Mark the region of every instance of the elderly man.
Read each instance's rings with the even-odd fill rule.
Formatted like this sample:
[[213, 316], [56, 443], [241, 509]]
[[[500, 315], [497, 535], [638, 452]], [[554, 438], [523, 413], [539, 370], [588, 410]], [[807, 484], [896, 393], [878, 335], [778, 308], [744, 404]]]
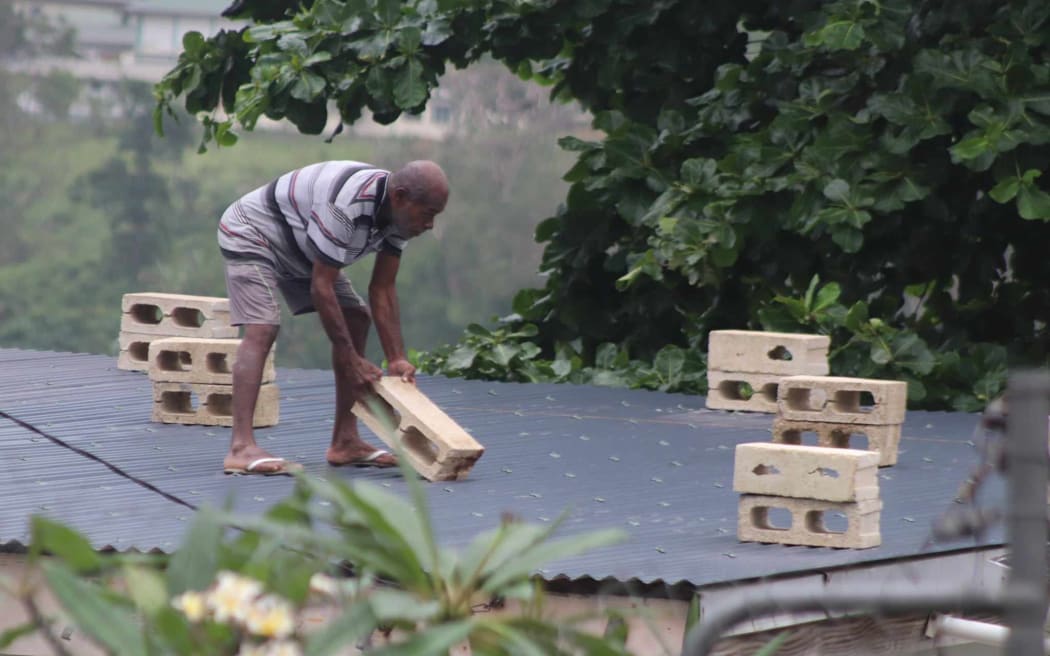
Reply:
[[[432, 228], [436, 217], [445, 207], [449, 193], [446, 175], [435, 162], [414, 160], [393, 173], [354, 161], [327, 161], [294, 170], [240, 198], [225, 211], [218, 227], [218, 240], [223, 255], [232, 324], [245, 326], [233, 371], [233, 427], [230, 449], [224, 460], [225, 473], [288, 474], [294, 465], [263, 450], [255, 441], [252, 422], [265, 359], [277, 336], [281, 316], [275, 293], [279, 290], [293, 315], [316, 311], [331, 344], [336, 387], [335, 425], [326, 458], [330, 465], [393, 467], [398, 463], [392, 454], [372, 447], [361, 439], [351, 407], [383, 371], [365, 358], [365, 346], [372, 318], [388, 363], [388, 373], [414, 383], [415, 367], [406, 360], [395, 283], [404, 242]], [[369, 306], [362, 301], [341, 269], [374, 251], [376, 255], [368, 292]]]

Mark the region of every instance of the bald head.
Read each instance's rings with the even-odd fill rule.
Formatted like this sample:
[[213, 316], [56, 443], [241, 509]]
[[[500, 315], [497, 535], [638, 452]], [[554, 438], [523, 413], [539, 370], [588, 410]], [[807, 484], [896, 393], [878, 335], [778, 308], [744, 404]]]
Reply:
[[388, 184], [390, 190], [404, 189], [411, 200], [421, 203], [444, 206], [447, 201], [449, 190], [447, 177], [441, 167], [433, 161], [427, 160], [416, 160], [406, 164], [403, 168], [391, 174]]
[[448, 180], [440, 166], [429, 160], [418, 160], [410, 162], [400, 169], [390, 174], [387, 184], [387, 190], [390, 206], [391, 219], [403, 237], [411, 238], [433, 228], [435, 217], [443, 211], [448, 200], [449, 190]]

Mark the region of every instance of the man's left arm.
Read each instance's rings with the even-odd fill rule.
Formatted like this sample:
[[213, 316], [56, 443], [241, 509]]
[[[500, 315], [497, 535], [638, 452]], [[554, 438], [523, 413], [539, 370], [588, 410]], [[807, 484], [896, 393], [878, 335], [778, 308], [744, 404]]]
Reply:
[[406, 358], [401, 328], [398, 299], [396, 289], [396, 278], [400, 262], [399, 255], [384, 251], [377, 252], [369, 288], [369, 302], [379, 339], [388, 363], [388, 374], [398, 376], [408, 382], [415, 382], [415, 368]]

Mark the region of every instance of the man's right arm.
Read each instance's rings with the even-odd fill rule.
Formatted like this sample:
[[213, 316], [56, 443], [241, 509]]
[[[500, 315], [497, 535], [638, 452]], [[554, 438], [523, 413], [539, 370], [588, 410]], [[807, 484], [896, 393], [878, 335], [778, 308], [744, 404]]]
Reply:
[[349, 376], [352, 382], [359, 385], [378, 380], [383, 372], [378, 367], [364, 359], [363, 354], [357, 353], [335, 291], [335, 282], [340, 274], [340, 269], [316, 261], [312, 268], [311, 287], [311, 297], [324, 329], [333, 345], [333, 367], [338, 375]]

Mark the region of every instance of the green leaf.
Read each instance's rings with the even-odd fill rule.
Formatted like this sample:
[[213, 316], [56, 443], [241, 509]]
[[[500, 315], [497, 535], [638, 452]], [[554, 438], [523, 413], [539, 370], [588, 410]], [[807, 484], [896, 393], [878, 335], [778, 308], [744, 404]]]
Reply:
[[398, 36], [399, 47], [402, 53], [408, 55], [412, 55], [418, 51], [422, 40], [422, 33], [420, 29], [415, 27], [405, 27], [400, 32]]
[[31, 536], [32, 550], [34, 554], [49, 553], [61, 558], [72, 570], [81, 573], [97, 572], [102, 566], [102, 559], [83, 535], [68, 527], [41, 516], [33, 516], [31, 520]]
[[169, 599], [164, 577], [156, 571], [142, 567], [126, 566], [123, 570], [124, 576], [130, 595], [136, 606], [148, 615], [154, 615], [162, 609], [167, 607]]
[[186, 55], [192, 58], [198, 57], [205, 46], [205, 40], [201, 33], [197, 31], [189, 31], [182, 36], [182, 45]]
[[305, 102], [311, 102], [325, 91], [326, 84], [325, 79], [321, 76], [310, 71], [305, 70], [300, 72], [290, 91], [292, 97]]
[[1047, 220], [1050, 219], [1050, 195], [1040, 189], [1033, 184], [1025, 184], [1020, 187], [1017, 197], [1017, 205], [1019, 214], [1022, 218], [1030, 220], [1039, 219]]
[[1001, 181], [992, 188], [989, 192], [989, 196], [998, 203], [1005, 203], [1010, 201], [1017, 195], [1020, 185], [1020, 179], [1013, 177]]
[[820, 312], [835, 304], [838, 300], [841, 294], [841, 289], [838, 283], [830, 282], [821, 287], [816, 296], [816, 301], [812, 308], [813, 312]]
[[992, 147], [986, 135], [981, 134], [964, 139], [951, 148], [950, 150], [955, 158], [962, 161], [973, 160], [991, 151]]
[[822, 44], [831, 50], [855, 50], [863, 43], [865, 32], [862, 24], [848, 20], [836, 20], [828, 22], [818, 33], [814, 39], [807, 39], [807, 45], [817, 45]]
[[347, 646], [354, 645], [367, 636], [376, 628], [377, 624], [370, 605], [364, 602], [348, 604], [345, 611], [339, 617], [335, 618], [318, 631], [311, 632], [305, 646], [304, 652], [305, 656], [327, 656], [335, 654], [345, 653]]
[[427, 99], [428, 89], [422, 77], [423, 65], [417, 57], [408, 57], [404, 65], [398, 69], [394, 77], [393, 88], [394, 100], [401, 109], [411, 109], [420, 105]]
[[609, 529], [589, 533], [539, 545], [525, 553], [519, 558], [509, 562], [485, 582], [482, 590], [495, 594], [505, 585], [533, 575], [541, 566], [556, 560], [620, 542], [627, 536], [620, 529]]
[[463, 620], [455, 622], [451, 622], [425, 628], [414, 632], [407, 640], [368, 651], [370, 656], [435, 656], [448, 653], [453, 647], [467, 639], [475, 627], [475, 620]]
[[113, 652], [125, 656], [147, 655], [147, 651], [133, 614], [117, 606], [96, 586], [81, 580], [69, 569], [57, 562], [51, 561], [41, 565], [46, 580], [51, 591], [78, 627], [87, 634]]
[[844, 203], [848, 203], [850, 187], [846, 181], [839, 178], [835, 178], [826, 185], [823, 189], [823, 195], [830, 200]]
[[32, 621], [7, 629], [0, 634], [0, 649], [5, 649], [9, 647], [15, 642], [21, 638], [35, 633], [39, 627]]
[[174, 596], [189, 590], [203, 590], [212, 583], [218, 570], [218, 562], [223, 529], [212, 509], [204, 508], [197, 512], [184, 540], [172, 558], [167, 569], [167, 583], [169, 593]]
[[465, 345], [461, 345], [454, 350], [448, 357], [446, 361], [446, 366], [455, 371], [464, 370], [470, 368], [473, 364], [477, 355], [477, 350], [471, 347]]

